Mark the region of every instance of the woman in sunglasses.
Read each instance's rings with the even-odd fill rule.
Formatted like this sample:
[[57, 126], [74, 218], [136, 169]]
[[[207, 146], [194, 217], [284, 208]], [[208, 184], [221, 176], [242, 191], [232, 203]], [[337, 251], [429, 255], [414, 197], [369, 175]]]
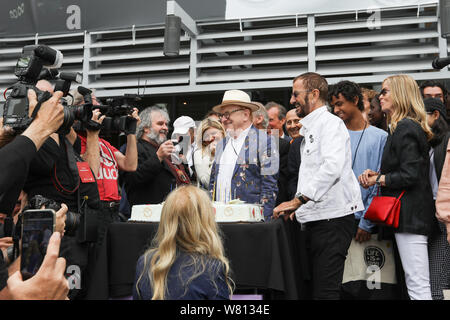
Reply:
[[214, 161], [215, 149], [218, 141], [219, 141], [225, 137], [225, 129], [219, 121], [207, 118], [208, 119], [203, 120], [200, 127], [202, 129], [198, 131], [197, 141], [197, 145], [202, 147], [194, 151], [194, 164], [197, 176], [197, 179], [199, 186], [207, 190], [209, 185], [210, 179], [211, 167]]
[[382, 89], [379, 96], [382, 111], [386, 113], [388, 121], [388, 136], [382, 157], [380, 172], [366, 170], [359, 178], [361, 185], [366, 188], [376, 184], [381, 186], [381, 196], [387, 196], [398, 197], [405, 190], [401, 203], [399, 223], [398, 228], [390, 230], [394, 232], [395, 238], [404, 272], [409, 296], [412, 300], [431, 300], [428, 252], [428, 238], [437, 226], [434, 211], [433, 197], [429, 177], [429, 142], [432, 138], [433, 134], [427, 122], [425, 109], [418, 85], [414, 79], [406, 75], [395, 75], [385, 79], [382, 84]]

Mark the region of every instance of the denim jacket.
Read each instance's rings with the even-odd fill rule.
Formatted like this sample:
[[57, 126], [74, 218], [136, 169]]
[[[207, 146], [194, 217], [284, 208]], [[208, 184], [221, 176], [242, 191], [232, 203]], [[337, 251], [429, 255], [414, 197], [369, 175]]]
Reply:
[[[243, 145], [239, 153], [237, 161], [235, 166], [231, 183], [233, 198], [237, 198], [248, 203], [254, 203], [263, 205], [263, 211], [266, 221], [271, 219], [278, 191], [277, 183], [279, 167], [279, 150], [271, 146], [276, 146], [273, 136], [269, 136], [264, 130], [258, 130], [252, 125]], [[216, 181], [219, 172], [220, 160], [226, 145], [230, 141], [228, 136], [217, 144], [214, 162], [211, 169], [211, 174], [209, 188], [211, 196], [214, 197], [216, 186], [221, 181]]]

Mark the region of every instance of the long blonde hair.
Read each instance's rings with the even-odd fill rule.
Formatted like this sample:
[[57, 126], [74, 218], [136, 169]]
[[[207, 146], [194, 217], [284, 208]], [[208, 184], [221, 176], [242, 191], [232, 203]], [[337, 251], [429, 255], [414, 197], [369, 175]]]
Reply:
[[214, 156], [207, 153], [209, 149], [205, 146], [203, 144], [204, 133], [209, 129], [212, 128], [218, 129], [221, 133], [224, 138], [227, 135], [223, 126], [219, 121], [207, 118], [201, 122], [200, 126], [200, 130], [198, 130], [197, 137], [196, 136], [197, 142], [197, 146], [201, 146], [202, 154], [204, 157], [205, 155]]
[[386, 78], [382, 83], [387, 83], [390, 87], [393, 111], [388, 117], [388, 122], [390, 125], [390, 132], [393, 133], [397, 126], [398, 122], [405, 118], [408, 118], [418, 123], [426, 134], [428, 140], [432, 140], [433, 134], [426, 120], [426, 113], [419, 87], [414, 79], [407, 75], [394, 75]]
[[[168, 274], [177, 256], [177, 252], [182, 251], [188, 253], [191, 257], [195, 271], [193, 276], [184, 284], [186, 289], [189, 282], [208, 270], [212, 279], [221, 273], [226, 282], [231, 296], [234, 288], [234, 284], [230, 277], [230, 269], [228, 260], [225, 256], [221, 237], [219, 233], [212, 204], [206, 192], [192, 185], [177, 188], [169, 194], [162, 209], [160, 223], [152, 247], [144, 253], [144, 266], [143, 271], [136, 283], [136, 289], [139, 294], [138, 285], [144, 275], [148, 274], [153, 292], [152, 300], [164, 300], [167, 292], [167, 280]], [[206, 261], [214, 258], [217, 263], [209, 264], [211, 268], [206, 270]], [[217, 289], [217, 285], [213, 282]]]

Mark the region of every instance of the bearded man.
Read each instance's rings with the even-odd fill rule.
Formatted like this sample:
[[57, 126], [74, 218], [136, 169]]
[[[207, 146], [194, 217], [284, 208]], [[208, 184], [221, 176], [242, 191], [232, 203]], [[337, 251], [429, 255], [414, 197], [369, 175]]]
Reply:
[[190, 183], [189, 177], [183, 164], [174, 164], [171, 160], [171, 155], [174, 151], [174, 146], [171, 140], [168, 140], [168, 126], [170, 121], [169, 116], [165, 110], [157, 107], [148, 107], [139, 114], [141, 121], [137, 128], [138, 166], [136, 172], [126, 172], [122, 175], [126, 192], [130, 206], [141, 204], [157, 204], [163, 202], [169, 193], [179, 185]]
[[352, 170], [351, 146], [350, 137], [343, 121], [329, 112], [326, 106], [328, 94], [328, 84], [325, 78], [319, 74], [310, 72], [296, 77], [293, 81], [291, 103], [296, 107], [297, 115], [302, 119], [300, 133], [304, 138], [300, 146], [301, 161], [300, 165], [296, 195], [292, 200], [282, 203], [273, 210], [274, 217], [285, 215], [295, 219], [300, 223], [305, 232], [305, 241], [310, 244], [307, 250], [307, 256], [311, 263], [312, 277], [312, 299], [339, 299], [346, 256], [353, 236], [355, 221], [354, 213], [364, 209], [359, 184]]

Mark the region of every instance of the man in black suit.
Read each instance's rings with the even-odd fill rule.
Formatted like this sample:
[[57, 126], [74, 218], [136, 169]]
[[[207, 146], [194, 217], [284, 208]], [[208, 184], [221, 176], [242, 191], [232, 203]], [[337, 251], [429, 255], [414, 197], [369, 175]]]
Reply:
[[299, 121], [302, 119], [296, 114], [296, 109], [292, 109], [287, 112], [286, 117], [286, 127], [288, 132], [292, 139], [290, 142], [290, 147], [288, 155], [288, 195], [291, 200], [294, 197], [297, 191], [297, 186], [300, 163], [301, 162], [300, 147], [303, 138], [300, 134], [299, 131], [302, 125]]
[[137, 127], [138, 151], [138, 169], [134, 172], [123, 172], [123, 178], [124, 184], [130, 206], [141, 204], [157, 204], [163, 202], [169, 193], [179, 185], [190, 183], [190, 180], [183, 164], [174, 164], [171, 159], [171, 155], [174, 151], [174, 146], [171, 140], [167, 140], [168, 131], [169, 117], [166, 111], [157, 107], [151, 107], [143, 110], [140, 114], [141, 123]]
[[[278, 189], [278, 193], [276, 201], [276, 205], [280, 204], [280, 203], [291, 199], [288, 195], [288, 155], [290, 147], [290, 143], [286, 140], [279, 137], [276, 141], [278, 142], [277, 146], [279, 151], [280, 159], [279, 168]], [[258, 129], [268, 130], [269, 116], [265, 108], [262, 104], [257, 102], [252, 102], [260, 107], [258, 110], [253, 112], [253, 125]]]

